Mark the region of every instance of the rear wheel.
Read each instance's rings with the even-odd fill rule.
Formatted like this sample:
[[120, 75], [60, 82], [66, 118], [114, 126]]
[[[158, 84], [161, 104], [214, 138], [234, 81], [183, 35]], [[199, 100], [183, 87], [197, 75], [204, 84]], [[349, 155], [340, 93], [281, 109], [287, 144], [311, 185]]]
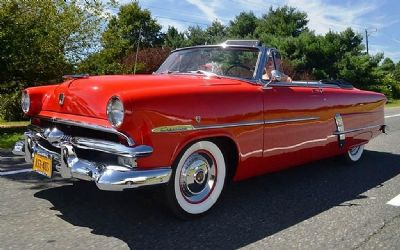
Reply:
[[364, 149], [364, 145], [360, 145], [355, 147], [350, 148], [348, 152], [344, 156], [345, 161], [350, 164], [359, 161], [361, 159]]
[[179, 218], [186, 219], [202, 215], [208, 211], [214, 206], [221, 194], [225, 185], [226, 173], [226, 166], [224, 156], [218, 146], [212, 142], [208, 141], [200, 141], [195, 143], [186, 149], [176, 162], [174, 167], [173, 174], [167, 186], [166, 194], [168, 204], [171, 209]]

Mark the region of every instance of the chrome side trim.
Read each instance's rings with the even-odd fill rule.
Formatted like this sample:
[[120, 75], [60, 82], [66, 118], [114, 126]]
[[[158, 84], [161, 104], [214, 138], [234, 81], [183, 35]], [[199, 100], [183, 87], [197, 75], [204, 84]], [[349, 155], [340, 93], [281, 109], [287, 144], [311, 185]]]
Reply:
[[43, 118], [46, 119], [52, 122], [61, 124], [74, 126], [86, 128], [100, 131], [110, 133], [112, 133], [122, 137], [126, 140], [129, 146], [131, 146], [135, 145], [135, 143], [132, 138], [131, 138], [123, 133], [113, 128], [106, 127], [87, 123], [74, 121], [61, 119], [55, 118], [47, 118]]
[[274, 124], [279, 123], [294, 122], [311, 121], [315, 120], [319, 120], [321, 118], [319, 117], [301, 117], [297, 118], [291, 118], [285, 119], [267, 120], [263, 123], [266, 124]]
[[195, 129], [193, 125], [174, 125], [170, 126], [163, 126], [152, 129], [152, 132], [155, 133], [160, 133], [177, 132], [190, 131]]
[[337, 135], [347, 134], [350, 133], [357, 132], [369, 129], [377, 128], [377, 127], [381, 128], [383, 126], [381, 125], [372, 125], [374, 126], [369, 126], [365, 127], [357, 128], [349, 130], [347, 130], [340, 132], [336, 131], [332, 134]]
[[262, 125], [265, 123], [262, 121], [254, 121], [252, 122], [244, 122], [232, 123], [220, 124], [212, 125], [208, 125], [194, 126], [195, 130], [215, 129], [236, 127], [249, 126]]
[[152, 129], [152, 133], [170, 133], [201, 130], [212, 129], [217, 129], [226, 128], [239, 127], [248, 126], [265, 125], [282, 123], [293, 122], [297, 122], [308, 121], [319, 120], [319, 117], [297, 117], [299, 118], [277, 119], [261, 121], [244, 122], [230, 123], [211, 125], [204, 125], [196, 126], [185, 124], [187, 125], [181, 125], [163, 126]]
[[181, 125], [163, 126], [152, 129], [153, 134], [154, 133], [172, 133], [190, 131], [213, 129], [228, 128], [246, 126], [262, 125], [265, 123], [262, 121], [253, 121], [255, 122], [250, 122], [230, 123], [223, 124], [209, 125], [196, 126], [190, 125]]
[[300, 87], [319, 88], [332, 88], [339, 89], [341, 88], [337, 85], [331, 84], [322, 84], [318, 82], [294, 82], [290, 83], [284, 82], [274, 82], [270, 84], [267, 86], [280, 87]]

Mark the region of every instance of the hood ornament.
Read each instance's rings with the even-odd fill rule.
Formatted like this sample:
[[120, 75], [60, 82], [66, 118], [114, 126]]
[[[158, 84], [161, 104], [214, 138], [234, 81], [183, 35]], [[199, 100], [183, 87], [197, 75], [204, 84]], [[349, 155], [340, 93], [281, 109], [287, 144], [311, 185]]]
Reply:
[[59, 94], [59, 99], [58, 97], [59, 101], [59, 105], [62, 106], [64, 104], [64, 100], [65, 98], [64, 93], [60, 93], [62, 94]]

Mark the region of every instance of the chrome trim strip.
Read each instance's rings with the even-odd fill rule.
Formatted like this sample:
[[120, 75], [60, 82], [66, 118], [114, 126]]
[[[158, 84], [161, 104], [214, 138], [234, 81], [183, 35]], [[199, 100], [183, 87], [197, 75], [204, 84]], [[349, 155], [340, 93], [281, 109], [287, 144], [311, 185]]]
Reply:
[[338, 135], [350, 133], [357, 132], [364, 130], [371, 129], [378, 127], [380, 127], [383, 125], [372, 125], [374, 126], [370, 126], [359, 128], [348, 130], [346, 130], [342, 132], [336, 131], [332, 134], [337, 135]]
[[319, 81], [294, 81], [292, 82], [273, 82], [270, 84], [271, 86], [280, 87], [302, 87], [321, 88], [327, 88], [344, 89], [354, 89], [354, 86], [351, 85], [351, 88], [350, 87], [346, 88], [347, 87], [342, 87], [339, 85], [332, 83], [323, 83]]
[[126, 140], [129, 146], [133, 146], [136, 144], [135, 143], [132, 138], [131, 138], [123, 133], [113, 128], [106, 127], [87, 123], [61, 119], [55, 118], [49, 118], [43, 117], [43, 118], [55, 123], [63, 124], [68, 125], [81, 127], [100, 131], [105, 132], [112, 133], [122, 137]]
[[99, 178], [95, 181], [97, 186], [100, 190], [115, 191], [122, 191], [126, 189], [136, 188], [146, 186], [157, 185], [167, 183], [170, 179], [172, 174], [172, 170], [170, 167], [145, 170], [127, 170], [119, 167], [111, 166], [107, 166], [103, 171]]
[[266, 124], [274, 124], [279, 123], [294, 122], [311, 121], [315, 120], [319, 120], [321, 118], [319, 117], [301, 117], [297, 118], [291, 118], [285, 119], [267, 120], [263, 123]]
[[217, 129], [226, 128], [239, 127], [248, 126], [265, 125], [282, 123], [291, 122], [299, 122], [306, 121], [319, 120], [319, 117], [299, 117], [297, 118], [279, 119], [260, 121], [244, 122], [230, 123], [211, 125], [202, 125], [198, 126], [188, 125], [181, 125], [163, 126], [152, 129], [152, 133], [170, 133], [201, 130], [212, 129]]
[[340, 89], [340, 86], [332, 84], [325, 84], [310, 82], [294, 82], [290, 83], [284, 82], [273, 82], [267, 86], [280, 87], [300, 87], [319, 88], [331, 88]]
[[[364, 115], [369, 114], [380, 113], [383, 111], [381, 110], [374, 110], [372, 111], [362, 111], [358, 112], [346, 113], [341, 114], [342, 118], [344, 116], [359, 115]], [[365, 104], [361, 103], [359, 105], [361, 106]]]
[[204, 125], [200, 126], [186, 125], [181, 125], [163, 126], [152, 129], [152, 132], [157, 133], [172, 133], [190, 131], [202, 130], [211, 129], [230, 128], [234, 127], [247, 126], [262, 125], [265, 123], [262, 121], [256, 121], [252, 122], [249, 122], [231, 123], [212, 125]]
[[152, 129], [152, 132], [155, 133], [160, 133], [177, 132], [190, 131], [195, 129], [193, 125], [174, 125], [170, 126], [163, 126]]
[[135, 147], [128, 147], [121, 144], [108, 141], [88, 138], [80, 137], [73, 137], [70, 141], [71, 144], [76, 147], [81, 149], [85, 149], [98, 151], [116, 155], [120, 156], [137, 158], [138, 157], [144, 157], [149, 155], [153, 153], [153, 148], [149, 146], [143, 145], [139, 145]]
[[213, 125], [209, 125], [195, 126], [194, 129], [197, 130], [213, 129], [228, 128], [236, 127], [249, 126], [262, 125], [265, 123], [262, 121], [254, 121], [252, 122], [246, 122], [230, 123]]

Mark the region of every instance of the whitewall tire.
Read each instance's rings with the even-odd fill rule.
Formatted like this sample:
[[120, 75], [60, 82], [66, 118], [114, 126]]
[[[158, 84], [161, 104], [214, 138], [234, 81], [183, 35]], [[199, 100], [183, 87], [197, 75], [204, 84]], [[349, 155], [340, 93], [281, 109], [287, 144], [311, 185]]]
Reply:
[[345, 159], [346, 157], [347, 162], [352, 163], [356, 162], [360, 160], [364, 151], [364, 145], [360, 145], [355, 147], [350, 148], [348, 152], [347, 153]]
[[224, 188], [226, 176], [226, 165], [223, 153], [216, 144], [210, 141], [199, 141], [185, 149], [175, 163], [173, 174], [167, 186], [167, 200], [170, 207], [175, 214], [182, 219], [186, 219], [204, 214], [212, 208], [219, 198]]

